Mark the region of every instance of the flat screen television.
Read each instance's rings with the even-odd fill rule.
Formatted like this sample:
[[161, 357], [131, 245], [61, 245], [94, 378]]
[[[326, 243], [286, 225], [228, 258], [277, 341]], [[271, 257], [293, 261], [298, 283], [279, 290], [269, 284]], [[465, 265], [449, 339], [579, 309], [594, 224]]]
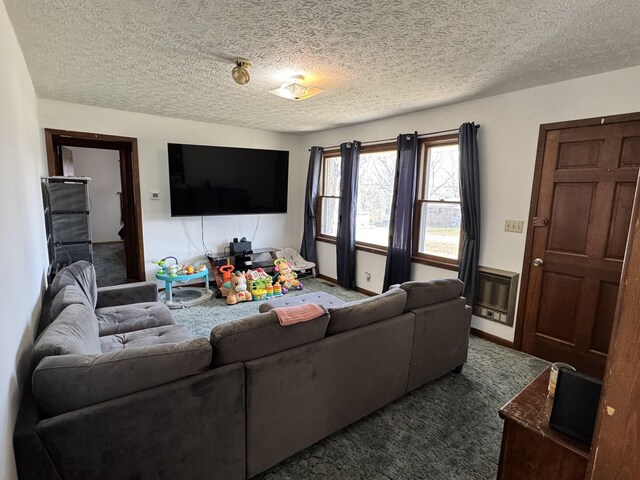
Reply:
[[189, 216], [230, 215], [251, 214], [286, 213], [287, 209], [289, 151], [178, 144], [168, 143], [168, 151], [171, 213], [171, 217]]

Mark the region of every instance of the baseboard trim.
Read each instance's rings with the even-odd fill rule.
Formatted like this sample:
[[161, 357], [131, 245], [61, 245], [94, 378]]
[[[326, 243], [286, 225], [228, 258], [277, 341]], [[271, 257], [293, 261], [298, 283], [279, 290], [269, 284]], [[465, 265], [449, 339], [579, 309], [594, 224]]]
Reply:
[[[366, 289], [361, 288], [356, 286], [353, 290], [368, 296], [373, 296], [378, 295], [377, 293]], [[337, 279], [321, 274], [317, 274], [316, 278], [320, 278], [321, 279], [337, 285], [338, 285]]]
[[471, 326], [470, 333], [478, 337], [496, 344], [512, 349], [514, 349], [514, 345], [513, 342], [477, 329]]

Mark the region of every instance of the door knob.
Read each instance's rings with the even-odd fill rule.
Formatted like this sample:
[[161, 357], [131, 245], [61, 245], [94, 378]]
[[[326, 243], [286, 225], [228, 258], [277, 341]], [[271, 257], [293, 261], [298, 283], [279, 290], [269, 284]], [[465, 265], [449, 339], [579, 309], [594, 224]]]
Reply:
[[540, 258], [537, 258], [532, 262], [535, 267], [539, 267], [539, 266], [543, 265], [544, 261]]

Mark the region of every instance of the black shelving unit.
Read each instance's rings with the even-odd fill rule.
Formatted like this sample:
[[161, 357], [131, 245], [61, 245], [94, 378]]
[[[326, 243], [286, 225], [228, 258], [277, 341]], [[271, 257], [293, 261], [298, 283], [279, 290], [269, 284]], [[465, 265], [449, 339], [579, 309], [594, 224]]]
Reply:
[[52, 276], [65, 266], [76, 261], [83, 260], [93, 262], [93, 254], [90, 217], [90, 206], [88, 192], [88, 183], [91, 178], [83, 177], [43, 177], [42, 182], [43, 200], [47, 240], [49, 256], [49, 275]]

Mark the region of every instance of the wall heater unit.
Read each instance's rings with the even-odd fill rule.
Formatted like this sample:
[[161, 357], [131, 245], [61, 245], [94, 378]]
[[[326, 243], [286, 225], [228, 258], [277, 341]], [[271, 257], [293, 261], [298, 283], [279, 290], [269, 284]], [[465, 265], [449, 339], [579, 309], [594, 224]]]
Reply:
[[515, 316], [516, 304], [516, 297], [519, 275], [518, 273], [480, 266], [479, 269], [479, 280], [476, 294], [476, 298], [472, 314], [509, 326], [513, 326]]

